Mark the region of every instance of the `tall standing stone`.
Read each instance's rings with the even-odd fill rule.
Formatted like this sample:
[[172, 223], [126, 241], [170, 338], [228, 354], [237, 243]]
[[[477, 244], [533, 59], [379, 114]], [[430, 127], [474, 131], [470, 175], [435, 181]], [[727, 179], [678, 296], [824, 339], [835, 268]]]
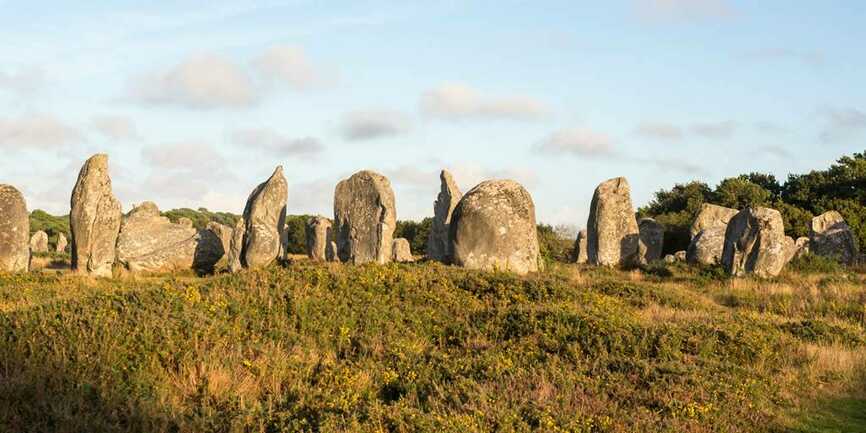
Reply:
[[596, 189], [593, 196], [587, 226], [587, 241], [588, 259], [591, 264], [607, 266], [632, 266], [640, 264], [641, 243], [638, 226], [630, 195], [630, 187], [626, 179], [622, 177], [618, 177], [603, 182]]
[[272, 262], [278, 258], [282, 250], [281, 234], [285, 223], [288, 186], [284, 176], [282, 166], [278, 166], [269, 179], [253, 190], [247, 202], [243, 216], [245, 226], [240, 257], [241, 265], [247, 268], [254, 268], [264, 266]]
[[39, 230], [32, 235], [30, 239], [30, 248], [32, 253], [44, 253], [48, 252], [48, 236], [46, 232]]
[[650, 262], [660, 260], [662, 256], [665, 229], [663, 225], [651, 218], [643, 218], [638, 222], [640, 238], [645, 248], [643, 259], [646, 262]]
[[338, 183], [335, 189], [334, 206], [334, 234], [337, 245], [337, 253], [341, 261], [359, 264], [373, 262], [382, 264], [391, 261], [393, 234], [396, 227], [396, 214], [394, 194], [387, 178], [377, 173], [366, 171], [361, 171]]
[[65, 252], [66, 249], [68, 245], [68, 241], [64, 233], [59, 233], [58, 235], [58, 239], [56, 245], [56, 252], [59, 253]]
[[829, 211], [813, 218], [810, 225], [809, 244], [809, 251], [814, 254], [832, 258], [844, 264], [853, 264], [857, 261], [859, 249], [857, 239], [845, 221], [841, 214], [835, 211]]
[[587, 243], [587, 230], [580, 230], [577, 235], [574, 247], [574, 255], [576, 263], [583, 264], [588, 262]]
[[0, 272], [25, 272], [29, 270], [30, 257], [29, 240], [29, 215], [23, 195], [14, 186], [0, 184]]
[[788, 260], [790, 252], [785, 238], [783, 221], [780, 213], [776, 210], [767, 208], [758, 207], [744, 209], [731, 219], [727, 225], [724, 248], [721, 261], [724, 268], [730, 275], [739, 276], [747, 274], [754, 274], [760, 277], [769, 277], [778, 275]]
[[453, 263], [471, 269], [496, 270], [507, 270], [520, 274], [524, 274], [537, 271], [539, 250], [534, 203], [529, 193], [517, 182], [510, 180], [492, 180], [481, 183], [464, 195], [453, 212], [449, 236], [453, 243]]
[[71, 233], [72, 269], [77, 272], [90, 274], [96, 276], [111, 276], [113, 264], [115, 260], [115, 247], [121, 223], [121, 203], [113, 196], [108, 169], [108, 156], [104, 154], [96, 154], [86, 161], [80, 172], [71, 197], [70, 227]]
[[307, 222], [305, 231], [306, 243], [306, 251], [309, 258], [315, 261], [327, 261], [327, 248], [333, 237], [332, 227], [333, 223], [330, 219], [320, 216], [316, 216], [310, 218]]
[[724, 230], [727, 226], [728, 222], [739, 212], [735, 209], [729, 208], [708, 203], [704, 203], [694, 221], [690, 229], [690, 235], [693, 239], [702, 230], [715, 227], [720, 227]]
[[443, 169], [440, 174], [440, 191], [434, 204], [434, 216], [430, 230], [427, 247], [427, 255], [430, 259], [440, 261], [446, 263], [450, 263], [452, 254], [451, 247], [451, 243], [449, 239], [449, 228], [451, 221], [453, 211], [462, 197], [462, 193], [450, 173]]

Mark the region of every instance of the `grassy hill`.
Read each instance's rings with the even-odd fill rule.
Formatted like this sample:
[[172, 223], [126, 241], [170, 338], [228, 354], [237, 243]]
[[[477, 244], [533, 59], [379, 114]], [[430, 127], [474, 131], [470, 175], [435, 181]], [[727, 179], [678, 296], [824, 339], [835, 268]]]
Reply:
[[696, 270], [677, 265], [629, 272], [554, 264], [543, 274], [525, 278], [499, 273], [481, 273], [433, 264], [370, 266], [317, 265], [305, 263], [208, 278], [173, 275], [110, 281], [41, 274], [0, 276], [0, 431], [113, 432], [293, 432], [537, 431], [598, 432], [803, 432], [866, 431], [864, 372], [866, 368], [866, 274], [846, 271], [818, 272], [807, 261], [774, 280], [726, 279], [713, 269]]

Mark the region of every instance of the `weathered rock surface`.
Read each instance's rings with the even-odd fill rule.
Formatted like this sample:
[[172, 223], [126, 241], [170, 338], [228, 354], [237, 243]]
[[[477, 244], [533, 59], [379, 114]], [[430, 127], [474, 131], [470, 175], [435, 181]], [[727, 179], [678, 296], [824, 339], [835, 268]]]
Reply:
[[14, 186], [0, 184], [0, 272], [25, 272], [29, 270], [30, 257], [29, 238], [30, 225], [29, 220], [29, 215], [23, 195]]
[[428, 239], [427, 251], [427, 255], [430, 259], [439, 261], [445, 263], [450, 263], [452, 259], [451, 243], [449, 239], [449, 228], [451, 221], [453, 211], [462, 197], [462, 193], [450, 173], [443, 169], [440, 174], [440, 191], [434, 204], [434, 215]]
[[359, 264], [373, 262], [382, 264], [392, 260], [393, 234], [396, 227], [396, 214], [394, 194], [388, 179], [380, 174], [365, 170], [354, 174], [350, 178], [340, 181], [335, 188], [334, 207], [334, 223], [333, 227], [338, 256], [341, 261]]
[[241, 254], [243, 247], [244, 237], [246, 229], [246, 224], [243, 218], [239, 218], [232, 230], [232, 234], [229, 251], [227, 257], [229, 271], [233, 273], [240, 271], [243, 267], [241, 261]]
[[59, 253], [61, 253], [65, 251], [68, 245], [68, 241], [64, 233], [59, 233], [55, 251]]
[[328, 243], [326, 250], [326, 260], [329, 262], [335, 262], [340, 260], [337, 253], [338, 249], [337, 245], [335, 241], [332, 241]]
[[592, 200], [587, 226], [587, 249], [589, 263], [597, 265], [610, 266], [632, 266], [640, 264], [641, 243], [638, 226], [630, 196], [630, 188], [626, 178], [620, 177], [605, 181], [596, 188]]
[[687, 257], [687, 251], [683, 250], [675, 252], [674, 257], [676, 260], [682, 262], [682, 261], [686, 261]]
[[537, 271], [539, 250], [534, 203], [529, 193], [517, 182], [510, 180], [492, 180], [481, 183], [464, 195], [453, 212], [449, 235], [452, 240], [453, 264], [471, 269], [498, 270], [507, 270], [520, 274], [524, 274]]
[[795, 240], [795, 251], [792, 259], [798, 258], [810, 252], [810, 241], [808, 237], [800, 237]]
[[132, 210], [123, 220], [117, 242], [117, 261], [131, 272], [166, 272], [185, 269], [195, 269], [201, 271], [212, 271], [215, 263], [223, 256], [222, 245], [217, 235], [208, 230], [198, 231], [187, 224], [173, 223], [166, 217], [161, 216], [156, 205], [151, 202], [144, 202]]
[[726, 232], [726, 226], [710, 226], [700, 231], [692, 239], [686, 252], [686, 262], [693, 264], [715, 265], [720, 263], [724, 248]]
[[177, 223], [183, 227], [192, 228], [194, 227], [193, 221], [190, 219], [186, 217], [182, 217], [180, 218], [179, 218]]
[[322, 216], [316, 216], [310, 218], [307, 223], [305, 231], [306, 239], [306, 251], [309, 258], [315, 261], [328, 261], [327, 252], [328, 246], [333, 240], [332, 226], [333, 224], [331, 220]]
[[732, 275], [739, 276], [747, 274], [754, 274], [760, 277], [769, 277], [778, 275], [787, 262], [788, 253], [786, 246], [783, 221], [780, 213], [776, 210], [767, 208], [759, 207], [755, 208], [747, 208], [741, 211], [729, 221], [726, 231], [724, 248], [721, 262], [727, 272]]
[[671, 264], [677, 262], [678, 260], [675, 255], [670, 254], [666, 254], [663, 259], [665, 263]]
[[392, 253], [392, 261], [405, 263], [414, 261], [414, 258], [411, 252], [411, 248], [408, 240], [404, 238], [397, 238], [393, 240]]
[[90, 274], [96, 276], [112, 276], [112, 264], [115, 260], [115, 247], [121, 223], [121, 203], [113, 196], [108, 169], [108, 155], [98, 153], [87, 160], [81, 170], [71, 196], [70, 226], [71, 234], [71, 253], [72, 269], [77, 272]]
[[29, 244], [32, 253], [44, 253], [48, 252], [48, 236], [46, 232], [40, 230], [36, 232], [31, 236]]
[[736, 209], [729, 208], [707, 203], [703, 203], [701, 208], [690, 229], [691, 238], [693, 238], [702, 230], [713, 227], [717, 227], [726, 228], [728, 223], [738, 212]]
[[284, 176], [282, 166], [278, 166], [269, 179], [255, 188], [248, 199], [243, 216], [245, 227], [240, 257], [241, 265], [247, 268], [254, 268], [264, 266], [279, 258], [282, 250], [282, 233], [285, 221], [288, 186]]
[[797, 252], [797, 247], [796, 242], [793, 238], [789, 236], [785, 236], [783, 242], [784, 242], [785, 254], [786, 259], [785, 262], [789, 262], [793, 259]]
[[230, 248], [233, 231], [231, 227], [211, 220], [206, 226], [206, 229], [213, 233], [219, 240], [223, 252], [221, 257], [228, 255]]
[[663, 225], [651, 218], [643, 218], [638, 222], [640, 239], [645, 248], [643, 255], [643, 259], [646, 263], [662, 259], [662, 253], [664, 241], [664, 235], [665, 229]]
[[810, 252], [817, 255], [833, 258], [841, 263], [848, 264], [856, 263], [859, 253], [858, 241], [842, 216], [837, 211], [830, 211], [813, 218], [810, 227], [809, 244]]
[[577, 235], [574, 247], [574, 252], [575, 262], [579, 264], [583, 264], [588, 262], [587, 243], [587, 230], [580, 230]]

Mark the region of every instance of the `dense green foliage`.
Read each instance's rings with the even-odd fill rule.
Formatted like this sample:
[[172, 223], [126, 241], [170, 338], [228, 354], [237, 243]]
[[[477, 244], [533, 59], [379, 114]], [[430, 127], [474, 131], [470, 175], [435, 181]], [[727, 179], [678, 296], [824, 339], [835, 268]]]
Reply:
[[[169, 276], [123, 280], [95, 280], [35, 274], [0, 277], [0, 431], [105, 432], [295, 432], [460, 432], [782, 432], [793, 426], [814, 431], [813, 401], [848, 397], [846, 385], [858, 385], [866, 342], [865, 280], [862, 274], [802, 277], [788, 272], [774, 281], [708, 279], [683, 265], [671, 267], [667, 277], [557, 264], [543, 274], [524, 278], [507, 274], [475, 272], [434, 264], [345, 266], [296, 262], [290, 266], [205, 278]], [[861, 429], [864, 423], [832, 413], [834, 420]]]
[[419, 222], [408, 220], [397, 221], [396, 228], [394, 234], [394, 238], [404, 238], [408, 240], [413, 254], [417, 256], [426, 254], [427, 243], [433, 219], [429, 217]]
[[163, 216], [168, 217], [171, 221], [176, 223], [179, 219], [184, 217], [189, 219], [193, 222], [193, 226], [199, 230], [204, 229], [209, 222], [214, 221], [232, 227], [241, 216], [226, 212], [212, 212], [205, 208], [199, 208], [195, 210], [187, 208], [181, 208], [162, 212]]
[[287, 230], [286, 237], [287, 241], [286, 248], [288, 253], [293, 254], [306, 254], [306, 225], [311, 216], [307, 215], [286, 215], [286, 226]]
[[639, 216], [649, 216], [666, 225], [665, 253], [686, 249], [688, 243], [688, 228], [704, 202], [740, 209], [750, 206], [763, 206], [775, 208], [782, 214], [787, 234], [795, 238], [808, 235], [808, 226], [812, 217], [830, 210], [835, 210], [841, 213], [858, 238], [861, 245], [866, 245], [866, 153], [855, 153], [841, 158], [828, 169], [790, 175], [785, 183], [781, 185], [773, 175], [755, 173], [724, 179], [713, 189], [701, 182], [676, 185], [671, 189], [658, 191], [651, 202], [638, 210]]
[[71, 236], [69, 226], [69, 219], [68, 215], [58, 216], [53, 216], [42, 210], [36, 209], [31, 212], [29, 220], [30, 224], [30, 233], [31, 235], [37, 231], [43, 230], [48, 234], [50, 249], [53, 249], [56, 244], [59, 234], [62, 233], [70, 240]]

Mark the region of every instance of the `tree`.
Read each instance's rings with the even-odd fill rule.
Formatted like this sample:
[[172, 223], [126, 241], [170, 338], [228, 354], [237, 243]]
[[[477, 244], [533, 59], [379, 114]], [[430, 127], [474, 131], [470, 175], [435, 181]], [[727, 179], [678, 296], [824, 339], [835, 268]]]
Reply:
[[759, 185], [749, 180], [747, 175], [738, 177], [725, 179], [718, 185], [713, 193], [715, 204], [736, 209], [742, 209], [749, 207], [765, 206], [770, 203], [772, 196], [771, 192]]

